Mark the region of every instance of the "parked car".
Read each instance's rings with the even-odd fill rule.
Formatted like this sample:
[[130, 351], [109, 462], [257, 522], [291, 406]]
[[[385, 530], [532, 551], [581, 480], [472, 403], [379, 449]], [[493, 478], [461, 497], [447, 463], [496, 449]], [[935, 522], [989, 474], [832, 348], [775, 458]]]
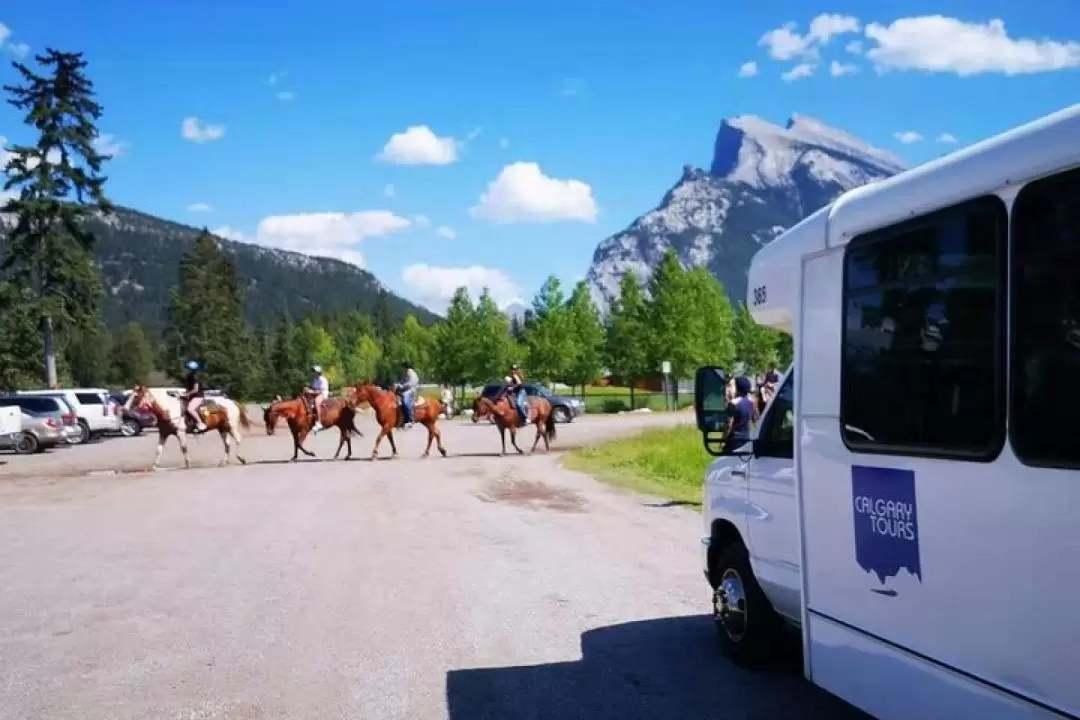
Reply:
[[0, 407], [16, 406], [21, 408], [22, 412], [35, 416], [52, 418], [60, 428], [65, 443], [76, 444], [81, 441], [82, 430], [78, 422], [74, 409], [70, 407], [63, 398], [50, 396], [4, 395], [0, 397]]
[[78, 442], [82, 443], [109, 433], [119, 433], [121, 425], [121, 414], [109, 406], [107, 389], [99, 388], [67, 388], [61, 389], [21, 391], [17, 394], [27, 396], [41, 396], [62, 397], [74, 410], [81, 430]]
[[129, 393], [109, 396], [109, 400], [116, 405], [121, 416], [120, 434], [126, 437], [140, 436], [144, 429], [156, 427], [157, 420], [153, 413], [141, 408], [128, 409], [124, 407]]
[[30, 454], [42, 452], [67, 442], [62, 423], [47, 414], [39, 415], [22, 411], [22, 432], [14, 435], [0, 435], [0, 450], [12, 450], [18, 454]]
[[[563, 396], [554, 394], [546, 387], [538, 383], [526, 382], [524, 388], [528, 397], [540, 396], [547, 398], [552, 406], [552, 416], [557, 423], [568, 423], [586, 411], [584, 402], [576, 398]], [[482, 390], [480, 396], [493, 399], [506, 389], [507, 385], [504, 381], [495, 381], [486, 385]]]

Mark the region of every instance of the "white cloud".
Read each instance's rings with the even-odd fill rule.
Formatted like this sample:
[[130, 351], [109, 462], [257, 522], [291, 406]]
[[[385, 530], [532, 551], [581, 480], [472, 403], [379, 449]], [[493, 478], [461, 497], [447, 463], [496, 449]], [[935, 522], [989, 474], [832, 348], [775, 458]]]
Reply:
[[527, 222], [547, 222], [561, 220], [573, 220], [594, 223], [599, 212], [590, 185], [575, 179], [563, 180], [545, 176], [538, 164], [533, 162], [517, 162], [505, 166], [480, 197], [478, 202], [470, 211], [471, 217], [491, 220], [498, 223]]
[[500, 148], [504, 149], [508, 149], [510, 146], [510, 140], [504, 137], [499, 139], [498, 143]]
[[772, 59], [784, 61], [799, 58], [811, 60], [817, 58], [819, 48], [829, 43], [835, 36], [857, 32], [861, 29], [861, 24], [856, 17], [837, 14], [824, 13], [817, 15], [811, 22], [808, 31], [804, 36], [797, 31], [798, 25], [794, 22], [788, 22], [778, 28], [766, 32], [759, 40], [759, 46], [767, 47], [769, 55]]
[[969, 22], [939, 15], [900, 18], [889, 25], [873, 23], [866, 26], [865, 35], [877, 44], [865, 53], [881, 73], [890, 69], [950, 73], [965, 77], [985, 73], [999, 73], [1009, 76], [1045, 72], [1080, 67], [1080, 42], [1009, 37], [1002, 19], [991, 19], [985, 23]]
[[403, 268], [401, 279], [409, 289], [411, 295], [436, 312], [443, 312], [457, 288], [463, 286], [467, 288], [471, 296], [476, 299], [486, 286], [492, 298], [500, 308], [521, 300], [521, 290], [506, 273], [497, 269], [476, 265], [465, 267], [441, 267], [424, 264], [415, 264]]
[[6, 41], [12, 34], [12, 31], [4, 23], [0, 22], [0, 45], [3, 45]]
[[387, 235], [407, 229], [413, 225], [411, 221], [385, 210], [372, 210], [351, 213], [331, 212], [270, 216], [260, 221], [254, 236], [248, 236], [228, 226], [221, 227], [213, 231], [215, 235], [234, 240], [303, 253], [308, 255], [335, 258], [363, 267], [364, 259], [358, 248], [362, 240], [366, 238]]
[[949, 133], [943, 133], [937, 137], [937, 141], [943, 143], [952, 144], [958, 141], [956, 137]]
[[213, 124], [202, 122], [195, 116], [184, 118], [181, 125], [181, 136], [185, 139], [197, 143], [204, 143], [217, 140], [224, 137], [226, 130], [224, 125]]
[[[57, 149], [51, 149], [46, 155], [46, 161], [52, 164], [57, 164], [61, 162], [62, 158], [61, 152]], [[29, 157], [26, 163], [26, 167], [31, 170], [39, 165], [39, 161], [37, 157]], [[8, 154], [8, 158], [10, 158], [10, 154]]]
[[738, 77], [743, 78], [747, 78], [757, 76], [759, 71], [757, 62], [750, 61], [741, 65], [738, 73]]
[[923, 140], [923, 136], [919, 133], [914, 131], [898, 131], [893, 134], [893, 137], [900, 142], [904, 144], [911, 144], [919, 142]]
[[296, 99], [297, 95], [296, 91], [281, 91], [276, 94], [276, 98], [281, 101], [288, 102]]
[[94, 140], [93, 145], [96, 151], [102, 155], [112, 158], [118, 158], [126, 155], [131, 146], [128, 143], [121, 140], [112, 134], [102, 133]]
[[197, 202], [188, 206], [187, 210], [190, 212], [213, 212], [213, 207], [209, 204], [201, 202]]
[[467, 140], [473, 140], [482, 134], [482, 127], [477, 127], [470, 131], [467, 135]]
[[863, 42], [859, 40], [855, 40], [848, 43], [845, 48], [846, 52], [852, 54], [861, 55], [864, 51], [864, 46]]
[[28, 44], [20, 42], [21, 43], [8, 43], [5, 47], [11, 54], [20, 59], [26, 58], [30, 51], [30, 47]]
[[436, 234], [441, 237], [449, 240], [453, 240], [457, 238], [457, 233], [454, 229], [447, 226], [441, 226], [436, 230]]
[[408, 127], [404, 132], [393, 134], [376, 159], [383, 162], [404, 165], [442, 165], [454, 163], [458, 158], [458, 142], [450, 137], [439, 137], [426, 125]]
[[396, 196], [396, 187], [392, 184], [386, 184], [383, 191], [383, 195], [388, 198]]
[[800, 63], [787, 72], [782, 73], [781, 78], [786, 82], [792, 82], [802, 78], [808, 77], [813, 75], [817, 69], [817, 65], [813, 63]]
[[860, 69], [854, 64], [845, 64], [834, 60], [831, 62], [830, 69], [831, 76], [840, 77], [845, 75], [857, 73]]
[[420, 228], [424, 228], [429, 227], [431, 223], [430, 219], [423, 215], [418, 215], [413, 218], [413, 222], [416, 227]]

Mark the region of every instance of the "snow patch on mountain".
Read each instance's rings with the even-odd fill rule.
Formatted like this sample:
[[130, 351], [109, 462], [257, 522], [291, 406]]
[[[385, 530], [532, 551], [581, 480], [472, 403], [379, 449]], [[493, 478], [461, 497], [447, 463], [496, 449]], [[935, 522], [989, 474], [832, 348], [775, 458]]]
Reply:
[[587, 275], [594, 300], [605, 311], [616, 296], [621, 278], [631, 272], [643, 283], [668, 249], [674, 249], [685, 266], [708, 266], [736, 302], [745, 302], [746, 274], [753, 253], [785, 230], [847, 190], [894, 175], [905, 168], [900, 158], [813, 118], [795, 114], [783, 128], [751, 114], [724, 120], [718, 130], [710, 172], [684, 165], [682, 176], [657, 207], [636, 220], [625, 230], [600, 242]]

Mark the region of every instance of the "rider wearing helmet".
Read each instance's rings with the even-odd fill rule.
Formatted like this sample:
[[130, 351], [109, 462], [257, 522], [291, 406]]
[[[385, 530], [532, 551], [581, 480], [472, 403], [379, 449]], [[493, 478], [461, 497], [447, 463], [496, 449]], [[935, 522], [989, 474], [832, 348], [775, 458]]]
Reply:
[[510, 373], [508, 377], [508, 385], [507, 392], [513, 395], [515, 400], [515, 404], [523, 424], [527, 421], [528, 414], [526, 403], [526, 391], [524, 385], [524, 376], [518, 365], [515, 362], [511, 367]]
[[403, 375], [402, 382], [397, 384], [396, 389], [400, 393], [406, 429], [411, 427], [415, 421], [415, 412], [414, 408], [416, 396], [420, 382], [418, 375], [409, 360], [402, 361]]
[[197, 412], [203, 401], [203, 385], [199, 374], [200, 366], [196, 360], [189, 360], [183, 365], [188, 371], [184, 379], [184, 392], [181, 398], [185, 405], [186, 412], [194, 419], [194, 428], [196, 432], [202, 432], [208, 429]]
[[329, 396], [329, 384], [327, 379], [323, 373], [323, 369], [317, 364], [313, 364], [309, 367], [312, 374], [312, 380], [308, 388], [304, 388], [303, 393], [305, 397], [309, 398], [315, 421], [312, 430], [315, 434], [324, 429], [322, 424], [319, 410], [322, 402]]

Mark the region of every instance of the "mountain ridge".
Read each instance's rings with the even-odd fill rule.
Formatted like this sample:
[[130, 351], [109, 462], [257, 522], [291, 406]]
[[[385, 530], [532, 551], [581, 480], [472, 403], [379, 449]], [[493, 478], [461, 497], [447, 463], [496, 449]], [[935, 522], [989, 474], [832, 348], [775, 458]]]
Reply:
[[814, 118], [796, 113], [782, 127], [750, 114], [723, 120], [716, 134], [709, 171], [689, 165], [656, 207], [633, 221], [626, 229], [599, 242], [587, 275], [594, 301], [605, 311], [616, 296], [621, 278], [632, 271], [643, 283], [667, 250], [673, 249], [685, 266], [706, 266], [724, 286], [733, 301], [745, 303], [747, 269], [755, 251], [788, 228], [848, 190], [895, 174], [907, 168], [901, 158]]

